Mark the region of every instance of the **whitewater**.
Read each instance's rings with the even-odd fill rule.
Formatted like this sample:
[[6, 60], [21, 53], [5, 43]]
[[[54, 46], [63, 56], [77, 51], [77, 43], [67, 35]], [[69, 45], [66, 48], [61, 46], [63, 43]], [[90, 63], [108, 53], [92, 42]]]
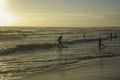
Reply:
[[[7, 80], [18, 80], [32, 74], [40, 74], [46, 72], [56, 71], [59, 70], [64, 69], [76, 68], [75, 64], [81, 62], [81, 66], [83, 61], [105, 57], [113, 57], [120, 56], [120, 29], [119, 27], [103, 28], [22, 28], [16, 27], [18, 28], [0, 28], [0, 76], [1, 80], [5, 78]], [[60, 35], [63, 35], [63, 44], [68, 47], [65, 48], [59, 47], [58, 48], [58, 44], [57, 40]], [[103, 49], [99, 50], [98, 45], [98, 38], [101, 38], [102, 42], [106, 47]], [[110, 36], [111, 33], [117, 36], [111, 40]]]

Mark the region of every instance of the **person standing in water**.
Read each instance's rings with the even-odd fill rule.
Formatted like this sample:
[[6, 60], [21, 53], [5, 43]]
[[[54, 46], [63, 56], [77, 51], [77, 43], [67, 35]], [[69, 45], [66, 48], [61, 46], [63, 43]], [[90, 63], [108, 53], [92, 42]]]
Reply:
[[99, 49], [101, 49], [102, 43], [101, 38], [98, 39], [99, 43]]
[[113, 33], [110, 33], [110, 38], [112, 41], [113, 37]]
[[60, 35], [58, 39], [58, 43], [59, 47], [63, 47], [62, 39], [62, 35]]
[[98, 39], [99, 49], [103, 49], [107, 47], [106, 46], [102, 44], [102, 42], [101, 38]]

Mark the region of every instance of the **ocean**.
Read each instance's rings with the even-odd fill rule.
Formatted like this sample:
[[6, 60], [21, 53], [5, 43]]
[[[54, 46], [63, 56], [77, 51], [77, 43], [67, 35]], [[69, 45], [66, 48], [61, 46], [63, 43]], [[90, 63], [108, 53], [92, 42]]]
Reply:
[[[31, 27], [33, 28], [27, 27], [22, 27], [24, 28], [16, 27], [7, 27], [5, 28], [0, 28], [0, 80], [19, 80], [31, 74], [40, 74], [45, 72], [49, 72], [63, 69], [63, 70], [73, 67], [71, 68], [76, 68], [75, 62], [76, 63], [81, 62], [81, 66], [82, 65], [82, 61], [94, 59], [104, 57], [111, 57], [120, 56], [120, 28], [118, 27], [113, 27], [109, 28], [105, 27], [99, 28], [53, 28], [37, 28]], [[61, 34], [62, 35], [63, 45], [66, 47], [58, 47], [58, 39]], [[102, 42], [102, 44], [106, 47], [99, 49], [98, 46], [98, 38], [101, 38]], [[110, 38], [111, 34], [113, 35], [112, 39]]]

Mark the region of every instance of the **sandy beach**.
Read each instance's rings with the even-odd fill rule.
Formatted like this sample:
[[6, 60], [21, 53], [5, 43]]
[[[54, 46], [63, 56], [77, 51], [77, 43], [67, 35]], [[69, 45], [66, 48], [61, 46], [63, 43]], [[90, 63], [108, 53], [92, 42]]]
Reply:
[[42, 73], [38, 73], [29, 75], [28, 76], [21, 79], [22, 80], [120, 80], [120, 58], [119, 56], [117, 57], [112, 57], [106, 58], [94, 59], [82, 61], [79, 62], [72, 65], [74, 66], [67, 68], [66, 68], [59, 70], [47, 72]]

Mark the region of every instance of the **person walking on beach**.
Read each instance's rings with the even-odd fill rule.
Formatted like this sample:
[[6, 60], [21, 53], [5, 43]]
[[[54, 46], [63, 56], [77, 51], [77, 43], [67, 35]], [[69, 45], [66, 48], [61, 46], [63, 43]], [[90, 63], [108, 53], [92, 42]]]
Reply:
[[58, 43], [59, 47], [63, 47], [62, 39], [62, 35], [60, 35], [58, 39]]

